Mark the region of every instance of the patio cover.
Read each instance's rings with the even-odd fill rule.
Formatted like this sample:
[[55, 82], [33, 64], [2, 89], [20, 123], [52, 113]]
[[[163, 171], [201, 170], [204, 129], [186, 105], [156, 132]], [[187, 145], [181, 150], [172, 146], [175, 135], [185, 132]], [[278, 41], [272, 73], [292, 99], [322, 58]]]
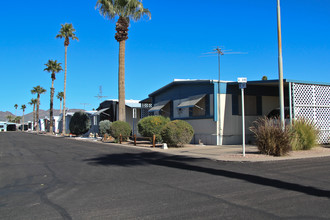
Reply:
[[167, 101], [163, 101], [158, 103], [154, 106], [151, 108], [150, 108], [148, 112], [153, 112], [160, 111], [164, 106], [170, 102], [170, 100], [165, 100]]
[[[103, 109], [102, 109], [94, 113], [93, 115], [100, 115], [102, 113], [106, 114], [104, 112], [108, 110], [110, 108], [105, 108]], [[107, 113], [106, 115], [108, 115]]]
[[202, 99], [207, 95], [205, 94], [200, 94], [202, 95], [198, 95], [192, 96], [182, 100], [182, 102], [176, 107], [179, 108], [186, 108], [193, 107]]

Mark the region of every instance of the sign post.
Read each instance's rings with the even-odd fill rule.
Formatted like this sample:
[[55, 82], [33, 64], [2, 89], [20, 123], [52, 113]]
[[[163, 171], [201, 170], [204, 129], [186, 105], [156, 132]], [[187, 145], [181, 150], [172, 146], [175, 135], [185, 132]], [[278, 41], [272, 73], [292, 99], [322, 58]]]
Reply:
[[133, 108], [133, 113], [132, 111], [133, 115], [132, 114], [133, 118], [132, 116], [133, 120], [133, 137], [135, 133], [135, 127], [134, 122], [137, 117], [137, 109], [135, 108]]
[[242, 145], [243, 157], [245, 157], [245, 117], [244, 100], [244, 89], [246, 88], [247, 78], [238, 78], [239, 87], [241, 90], [241, 99], [242, 115]]

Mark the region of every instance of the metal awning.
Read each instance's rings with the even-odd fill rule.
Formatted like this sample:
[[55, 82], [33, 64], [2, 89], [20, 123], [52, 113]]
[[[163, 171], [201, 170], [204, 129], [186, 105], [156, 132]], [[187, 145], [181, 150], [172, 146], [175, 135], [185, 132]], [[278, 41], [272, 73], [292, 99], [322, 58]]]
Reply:
[[170, 102], [170, 100], [165, 100], [167, 101], [163, 101], [158, 103], [154, 106], [151, 108], [150, 108], [148, 112], [153, 112], [160, 111], [164, 106]]
[[[102, 109], [94, 113], [93, 115], [100, 115], [102, 113], [106, 114], [104, 112], [108, 110], [110, 108], [105, 108], [103, 109]], [[106, 115], [108, 115], [107, 113]]]
[[193, 107], [202, 99], [207, 95], [205, 94], [200, 94], [202, 95], [198, 95], [192, 96], [182, 100], [182, 102], [176, 107], [179, 108], [188, 108]]

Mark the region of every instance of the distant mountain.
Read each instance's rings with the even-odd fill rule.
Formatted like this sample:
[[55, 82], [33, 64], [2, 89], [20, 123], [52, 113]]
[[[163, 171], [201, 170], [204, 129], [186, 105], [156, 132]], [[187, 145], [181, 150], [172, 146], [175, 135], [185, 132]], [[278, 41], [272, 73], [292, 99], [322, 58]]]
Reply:
[[15, 117], [15, 115], [8, 111], [4, 112], [0, 111], [0, 121], [7, 121], [7, 116], [9, 115], [13, 115], [11, 116]]
[[[41, 119], [48, 118], [50, 117], [50, 113], [49, 110], [41, 110], [40, 108], [39, 113], [39, 118]], [[25, 119], [23, 120], [28, 121], [33, 121], [33, 112], [30, 113], [25, 115]], [[54, 116], [59, 116], [60, 114], [60, 110], [54, 109], [53, 112]], [[80, 109], [69, 109], [69, 113], [70, 112], [85, 111], [84, 110]]]
[[[15, 117], [15, 115], [8, 111], [4, 112], [0, 111], [0, 121], [7, 121], [7, 115], [11, 115]], [[42, 119], [46, 117], [49, 118], [50, 112], [49, 114], [49, 110], [44, 110], [40, 109], [39, 112], [39, 118]], [[24, 120], [25, 122], [29, 121], [33, 121], [33, 112], [29, 113], [24, 115]], [[54, 109], [54, 116], [59, 116], [60, 114], [60, 110]], [[83, 111], [85, 110], [79, 109], [70, 109], [69, 112], [72, 112]]]

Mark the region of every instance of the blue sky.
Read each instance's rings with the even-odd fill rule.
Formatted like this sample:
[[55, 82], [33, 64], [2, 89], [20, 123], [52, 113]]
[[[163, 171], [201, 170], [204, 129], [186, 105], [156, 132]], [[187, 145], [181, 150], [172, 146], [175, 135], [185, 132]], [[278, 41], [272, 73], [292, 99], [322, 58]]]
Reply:
[[[226, 49], [247, 54], [229, 54], [221, 57], [221, 79], [236, 81], [238, 77], [246, 77], [250, 80], [259, 80], [264, 74], [270, 79], [278, 78], [277, 57], [276, 0], [212, 0], [208, 1], [186, 0], [171, 0], [165, 1], [143, 0], [143, 5], [152, 12], [152, 20], [144, 19], [138, 22], [132, 22], [129, 31], [129, 38], [126, 43], [126, 99], [144, 100], [152, 92], [176, 79], [217, 79], [217, 57], [205, 57], [203, 53], [210, 52], [217, 46], [222, 46]], [[64, 64], [64, 51], [63, 40], [54, 38], [63, 23], [73, 23], [79, 42], [71, 41], [68, 51], [67, 108], [85, 108], [81, 103], [90, 103], [85, 107], [86, 111], [99, 106], [99, 100], [95, 97], [99, 92], [99, 86], [103, 87], [103, 95], [110, 99], [117, 98], [118, 64], [118, 42], [114, 39], [115, 29], [115, 22], [104, 19], [95, 8], [96, 0], [61, 0], [35, 1], [18, 0], [16, 1], [1, 1], [0, 6], [1, 10], [0, 19], [2, 30], [0, 37], [1, 80], [0, 111], [8, 111], [15, 112], [14, 104], [27, 104], [27, 114], [33, 110], [27, 103], [36, 96], [29, 92], [35, 86], [40, 85], [47, 89], [47, 93], [42, 95], [40, 108], [45, 110], [49, 108], [51, 80], [49, 73], [43, 71], [48, 60], [55, 59]], [[330, 0], [281, 0], [284, 78], [302, 80], [329, 82], [330, 58]], [[55, 94], [63, 90], [64, 72], [60, 72], [55, 81]], [[59, 109], [59, 101], [55, 97], [54, 108]]]

